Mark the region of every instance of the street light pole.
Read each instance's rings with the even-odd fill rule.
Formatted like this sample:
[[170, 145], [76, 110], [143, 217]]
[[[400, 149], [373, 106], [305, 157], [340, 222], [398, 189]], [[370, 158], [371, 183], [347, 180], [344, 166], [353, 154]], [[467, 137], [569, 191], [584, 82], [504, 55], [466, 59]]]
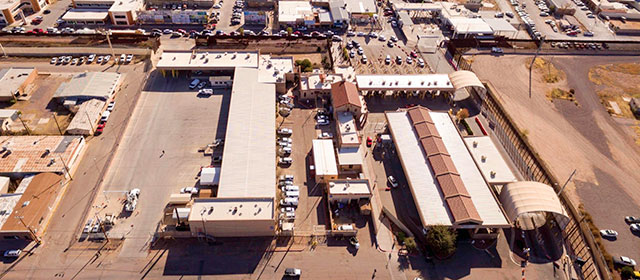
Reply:
[[545, 37], [542, 37], [540, 43], [532, 61], [529, 68], [529, 98], [531, 98], [532, 94], [532, 71], [534, 63], [540, 51], [545, 39]]
[[23, 220], [23, 216], [15, 216], [15, 218], [19, 219], [19, 220], [25, 228], [27, 228], [29, 232], [30, 232], [32, 236], [37, 242], [39, 245], [41, 242], [41, 240], [40, 239], [30, 227], [25, 224]]
[[571, 180], [572, 178], [576, 173], [577, 169], [574, 169], [573, 171], [567, 180], [563, 185], [561, 189], [558, 191], [557, 195], [559, 196], [563, 191], [568, 184]]

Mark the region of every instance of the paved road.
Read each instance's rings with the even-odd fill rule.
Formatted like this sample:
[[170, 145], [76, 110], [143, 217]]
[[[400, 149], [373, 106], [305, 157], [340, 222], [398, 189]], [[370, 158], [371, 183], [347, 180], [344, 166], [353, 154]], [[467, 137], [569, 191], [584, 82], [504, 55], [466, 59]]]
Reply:
[[[46, 47], [32, 48], [10, 47], [4, 47], [4, 50], [8, 56], [45, 56], [50, 57], [50, 56], [73, 55], [85, 55], [94, 54], [103, 55], [112, 54], [112, 50], [106, 46], [104, 47]], [[151, 51], [147, 49], [129, 48], [113, 48], [113, 52], [117, 55], [122, 54], [149, 55]]]

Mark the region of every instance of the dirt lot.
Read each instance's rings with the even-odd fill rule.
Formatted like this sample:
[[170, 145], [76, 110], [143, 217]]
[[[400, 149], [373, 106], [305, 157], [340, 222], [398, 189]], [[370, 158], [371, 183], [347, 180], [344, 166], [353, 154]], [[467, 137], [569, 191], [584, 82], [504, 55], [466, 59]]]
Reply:
[[[640, 244], [623, 219], [625, 215], [638, 215], [640, 211], [640, 173], [640, 151], [628, 129], [607, 113], [596, 93], [596, 85], [589, 81], [589, 68], [602, 64], [640, 61], [638, 57], [554, 57], [553, 61], [557, 68], [567, 74], [567, 85], [576, 91], [576, 99], [581, 106], [576, 106], [570, 101], [560, 100], [551, 102], [545, 97], [544, 86], [538, 77], [534, 77], [532, 98], [528, 97], [528, 70], [522, 62], [532, 58], [524, 56], [476, 56], [473, 68], [481, 80], [490, 81], [495, 87], [500, 100], [522, 131], [527, 131], [526, 137], [559, 180], [565, 180], [573, 170], [577, 168], [577, 174], [566, 190], [576, 204], [583, 203], [586, 209], [593, 217], [596, 225], [600, 228], [609, 228], [619, 231], [618, 241], [604, 241], [607, 251], [613, 255], [624, 255], [640, 260]], [[511, 73], [509, 79], [504, 79], [504, 69], [509, 69]]]
[[[628, 100], [633, 97], [640, 97], [640, 64], [634, 63], [625, 63], [621, 64], [612, 64], [600, 65], [593, 67], [589, 70], [589, 79], [598, 86], [597, 91], [604, 106], [608, 107], [610, 113], [619, 116], [632, 119], [636, 119], [628, 106]], [[621, 111], [616, 113], [609, 102], [615, 102]]]
[[[62, 106], [51, 99], [61, 83], [70, 80], [71, 75], [67, 74], [39, 74], [33, 83], [33, 87], [27, 91], [30, 96], [29, 100], [18, 100], [15, 104], [3, 103], [5, 109], [14, 109], [18, 110], [22, 113], [21, 117], [25, 124], [31, 132], [36, 134], [59, 135], [60, 133], [52, 116], [55, 115], [63, 133], [70, 122], [72, 116], [69, 111]], [[23, 124], [19, 121], [14, 123], [11, 127], [13, 131], [24, 131]]]

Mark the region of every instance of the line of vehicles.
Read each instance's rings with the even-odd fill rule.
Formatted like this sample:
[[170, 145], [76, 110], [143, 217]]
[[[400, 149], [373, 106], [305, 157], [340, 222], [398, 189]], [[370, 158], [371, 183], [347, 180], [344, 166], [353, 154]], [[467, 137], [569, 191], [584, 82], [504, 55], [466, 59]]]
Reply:
[[[58, 65], [68, 65], [66, 64], [75, 65], [90, 64], [95, 63], [100, 65], [105, 64], [111, 60], [111, 55], [99, 56], [95, 54], [92, 54], [88, 56], [75, 57], [71, 56], [66, 56], [52, 57], [49, 64]], [[123, 64], [127, 64], [133, 62], [133, 54], [121, 54], [120, 58], [115, 59], [117, 63]]]
[[[640, 234], [640, 217], [632, 216], [626, 216], [624, 219], [629, 226], [630, 231], [636, 235]], [[618, 256], [613, 258], [613, 262], [617, 265], [623, 267], [627, 266], [635, 269], [636, 261], [628, 257], [624, 256]], [[618, 236], [618, 232], [614, 230], [610, 229], [600, 229], [600, 235], [604, 238], [611, 240], [616, 240]]]
[[290, 128], [281, 128], [277, 130], [278, 138], [277, 144], [279, 148], [278, 153], [280, 157], [278, 163], [283, 166], [291, 166], [293, 159], [289, 156], [292, 152], [292, 137], [291, 139], [292, 131]]

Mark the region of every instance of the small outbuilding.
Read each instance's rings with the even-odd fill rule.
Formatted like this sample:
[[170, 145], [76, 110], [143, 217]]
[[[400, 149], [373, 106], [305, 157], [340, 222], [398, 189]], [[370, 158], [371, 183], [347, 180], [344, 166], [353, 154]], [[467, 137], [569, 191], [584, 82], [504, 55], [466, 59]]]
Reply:
[[200, 181], [200, 185], [203, 186], [210, 186], [217, 185], [219, 184], [220, 176], [220, 168], [218, 167], [209, 167], [205, 168], [202, 168], [201, 172]]

